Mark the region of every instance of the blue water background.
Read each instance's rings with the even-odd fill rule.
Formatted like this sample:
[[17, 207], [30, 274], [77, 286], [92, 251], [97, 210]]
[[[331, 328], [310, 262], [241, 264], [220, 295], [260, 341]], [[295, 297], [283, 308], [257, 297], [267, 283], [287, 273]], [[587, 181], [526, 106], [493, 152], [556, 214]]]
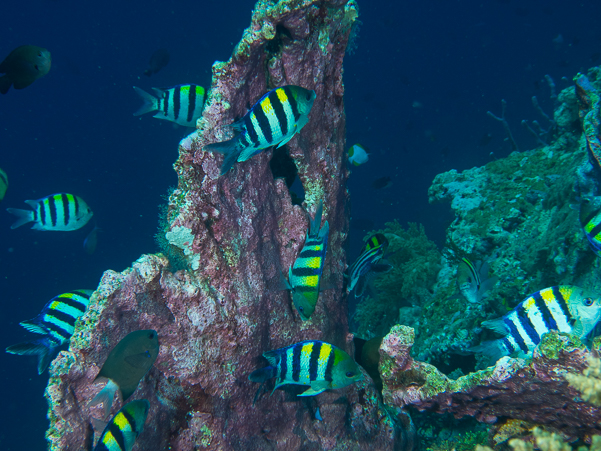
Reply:
[[[50, 73], [27, 88], [0, 96], [0, 165], [8, 174], [11, 186], [0, 208], [0, 348], [32, 338], [17, 322], [34, 317], [49, 298], [70, 289], [95, 287], [105, 269], [121, 271], [141, 254], [155, 251], [158, 208], [168, 188], [178, 182], [171, 166], [177, 156], [177, 142], [191, 130], [146, 116], [137, 119], [131, 115], [141, 103], [131, 86], [148, 89], [186, 83], [209, 85], [212, 61], [228, 59], [249, 21], [254, 1], [173, 1], [85, 2], [49, 1], [5, 2], [0, 17], [0, 59], [20, 44], [35, 44], [50, 49], [53, 61]], [[600, 3], [532, 0], [399, 2], [387, 0], [359, 0], [362, 24], [355, 53], [345, 60], [346, 107], [349, 143], [362, 142], [373, 151], [369, 163], [354, 169], [349, 183], [354, 218], [373, 220], [378, 228], [388, 220], [423, 223], [429, 236], [442, 246], [446, 227], [452, 219], [448, 206], [429, 206], [426, 192], [436, 173], [479, 166], [511, 152], [501, 125], [485, 115], [487, 110], [500, 114], [502, 97], [508, 101], [507, 118], [522, 150], [535, 147], [535, 140], [520, 126], [520, 120], [543, 120], [532, 106], [531, 97], [537, 95], [545, 112], [553, 110], [543, 75], [551, 74], [560, 89], [569, 84], [561, 80], [601, 62]], [[7, 451], [45, 449], [46, 403], [42, 395], [48, 375], [37, 376], [35, 358], [0, 354], [0, 375], [4, 415], [0, 423], [0, 446]], [[96, 214], [87, 228], [71, 233], [35, 232], [27, 226], [11, 231], [13, 216], [4, 211], [5, 207], [27, 208], [23, 201], [58, 192], [71, 192], [85, 199]], [[171, 63], [151, 79], [142, 75], [151, 54], [160, 47], [169, 48]], [[96, 254], [87, 256], [81, 244], [94, 222], [102, 229]], [[350, 259], [358, 254], [363, 231], [351, 230]], [[373, 191], [371, 182], [388, 175], [394, 184], [386, 190]], [[486, 147], [477, 145], [486, 132], [494, 136]]]

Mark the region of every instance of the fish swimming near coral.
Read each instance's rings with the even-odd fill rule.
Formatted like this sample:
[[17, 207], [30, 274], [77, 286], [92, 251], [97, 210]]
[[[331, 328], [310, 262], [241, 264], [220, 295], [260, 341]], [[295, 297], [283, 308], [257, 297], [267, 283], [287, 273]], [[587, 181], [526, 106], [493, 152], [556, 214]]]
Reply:
[[74, 231], [86, 225], [93, 215], [93, 213], [86, 203], [79, 197], [71, 194], [63, 193], [59, 193], [36, 200], [27, 200], [25, 201], [34, 211], [11, 208], [7, 208], [8, 212], [17, 216], [17, 220], [11, 227], [11, 230], [30, 222], [34, 222], [32, 229], [43, 231]]
[[345, 387], [361, 380], [363, 376], [358, 366], [346, 352], [326, 342], [313, 340], [300, 342], [290, 346], [266, 352], [262, 355], [269, 361], [269, 366], [257, 370], [250, 374], [249, 380], [253, 382], [262, 383], [269, 379], [276, 377], [276, 383], [272, 393], [281, 386], [290, 384], [310, 386], [309, 388], [297, 396], [315, 396], [328, 389], [335, 389]]
[[33, 319], [21, 322], [20, 325], [31, 332], [43, 335], [45, 337], [32, 341], [12, 345], [6, 348], [7, 353], [22, 355], [38, 355], [38, 375], [43, 373], [54, 355], [57, 348], [69, 341], [74, 331], [76, 320], [84, 314], [87, 308], [89, 299], [94, 290], [74, 290], [59, 295], [51, 299], [43, 308], [40, 314]]
[[266, 149], [276, 145], [280, 147], [286, 143], [307, 124], [309, 114], [316, 96], [315, 91], [302, 88], [298, 86], [290, 85], [276, 88], [265, 94], [248, 112], [242, 119], [230, 125], [240, 134], [227, 141], [206, 145], [203, 150], [225, 154], [224, 162], [221, 167], [221, 175], [225, 174], [237, 162], [246, 161]]
[[137, 87], [133, 87], [136, 92], [145, 102], [133, 115], [138, 116], [152, 112], [157, 112], [153, 117], [170, 121], [186, 127], [196, 127], [197, 120], [201, 117], [206, 97], [205, 89], [200, 86], [191, 84], [189, 85], [180, 85], [169, 88], [151, 88], [155, 91], [156, 96], [148, 93]]
[[0, 202], [4, 199], [6, 192], [8, 188], [8, 178], [6, 172], [4, 171], [0, 168]]
[[320, 284], [325, 261], [328, 241], [329, 229], [329, 225], [327, 219], [321, 229], [320, 228], [323, 209], [323, 201], [321, 200], [314, 217], [311, 222], [303, 248], [292, 266], [289, 270], [289, 275], [288, 282], [284, 281], [286, 289], [291, 290], [292, 294], [293, 302], [303, 320], [308, 320], [313, 313], [319, 296]]
[[119, 389], [124, 403], [134, 392], [140, 381], [152, 367], [159, 353], [159, 344], [157, 331], [152, 330], [140, 330], [129, 333], [113, 348], [96, 378], [95, 382], [107, 380], [106, 386], [90, 401], [89, 405], [93, 406], [102, 403], [104, 408], [104, 418], [108, 416], [111, 408], [115, 392]]
[[167, 49], [162, 48], [155, 51], [152, 55], [149, 61], [148, 68], [144, 71], [144, 75], [149, 76], [153, 74], [157, 73], [168, 64], [170, 59], [170, 55]]
[[479, 345], [471, 348], [471, 351], [484, 353], [495, 361], [499, 358], [506, 355], [515, 355], [519, 357], [530, 356], [535, 348], [540, 342], [543, 334], [551, 330], [555, 330], [576, 335], [582, 339], [590, 332], [601, 318], [601, 299], [596, 293], [573, 286], [554, 286], [537, 292], [529, 296], [524, 300], [513, 310], [501, 318], [483, 322], [482, 326], [500, 333], [504, 338], [483, 342]]
[[41, 47], [29, 45], [25, 45], [16, 48], [8, 55], [0, 65], [0, 73], [4, 74], [0, 79], [0, 93], [6, 94], [12, 85], [16, 89], [22, 89], [27, 87], [35, 81], [48, 73], [51, 66], [51, 56], [49, 51]]
[[371, 184], [372, 188], [378, 190], [385, 189], [391, 187], [393, 183], [392, 182], [390, 177], [389, 176], [385, 176], [377, 179]]
[[103, 230], [95, 226], [85, 238], [83, 243], [83, 247], [86, 254], [91, 255], [96, 251], [98, 240], [98, 233]]
[[464, 257], [459, 264], [457, 271], [457, 286], [462, 295], [471, 303], [478, 303], [499, 280], [497, 276], [489, 277], [489, 265], [485, 262], [478, 261], [474, 264], [468, 259]]
[[364, 146], [360, 144], [355, 144], [349, 148], [348, 152], [348, 162], [354, 165], [357, 166], [361, 165], [365, 163], [369, 160], [369, 150]]
[[580, 212], [579, 216], [581, 225], [594, 253], [598, 256], [601, 256], [601, 197], [595, 197], [591, 199], [587, 198], [583, 199], [580, 205]]
[[94, 451], [131, 451], [137, 438], [142, 431], [147, 417], [150, 405], [148, 401], [144, 399], [130, 402], [121, 408], [113, 418], [106, 426], [99, 439]]
[[387, 262], [382, 260], [388, 248], [389, 243], [386, 237], [380, 232], [369, 237], [361, 253], [355, 262], [348, 268], [348, 279], [349, 281], [347, 289], [350, 293], [356, 286], [355, 297], [361, 297], [373, 274], [386, 272], [392, 270], [392, 265]]

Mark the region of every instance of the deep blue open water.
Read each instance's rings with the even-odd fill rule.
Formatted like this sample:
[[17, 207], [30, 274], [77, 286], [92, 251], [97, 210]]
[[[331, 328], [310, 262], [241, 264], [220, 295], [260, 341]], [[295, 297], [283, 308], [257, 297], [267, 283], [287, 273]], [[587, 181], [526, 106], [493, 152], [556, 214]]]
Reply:
[[[142, 253], [155, 252], [158, 207], [169, 187], [178, 183], [171, 166], [177, 156], [177, 142], [191, 130], [146, 116], [131, 116], [141, 103], [131, 86], [147, 89], [192, 82], [209, 87], [212, 61], [228, 59], [249, 21], [254, 1], [244, 0], [89, 2], [34, 0], [26, 2], [4, 2], [0, 16], [0, 61], [19, 45], [30, 44], [47, 48], [52, 54], [52, 71], [27, 88], [0, 96], [0, 167], [8, 173], [10, 187], [0, 209], [0, 348], [33, 337], [17, 324], [36, 315], [49, 298], [73, 288], [94, 288], [105, 269], [123, 270]], [[426, 192], [435, 174], [452, 169], [460, 170], [481, 165], [511, 152], [501, 125], [485, 115], [487, 110], [500, 114], [502, 97], [508, 101], [507, 117], [521, 150], [536, 147], [536, 141], [519, 125], [522, 119], [542, 121], [530, 100], [534, 94], [548, 113], [553, 109], [543, 75], [552, 75], [560, 91], [577, 72], [601, 63], [601, 3], [533, 0], [472, 1], [423, 1], [359, 0], [362, 23], [355, 52], [345, 59], [347, 144], [361, 142], [373, 151], [369, 163], [353, 170], [349, 184], [354, 219], [371, 220], [376, 228], [393, 219], [424, 224], [428, 236], [442, 246], [446, 227], [452, 219], [448, 206], [429, 206]], [[0, 382], [3, 414], [0, 421], [0, 447], [6, 451], [45, 449], [46, 403], [42, 395], [48, 375], [37, 376], [35, 359], [0, 353]], [[72, 192], [84, 198], [96, 214], [87, 228], [69, 233], [35, 232], [27, 226], [11, 231], [12, 216], [4, 208], [27, 208], [23, 201], [58, 192]], [[152, 52], [165, 46], [172, 56], [169, 65], [149, 79], [142, 75]], [[84, 254], [81, 243], [94, 223], [103, 230], [95, 255]], [[353, 228], [350, 260], [357, 256], [363, 232]], [[370, 188], [374, 179], [391, 176], [392, 187], [377, 191]], [[493, 136], [486, 146], [478, 145], [486, 133]]]

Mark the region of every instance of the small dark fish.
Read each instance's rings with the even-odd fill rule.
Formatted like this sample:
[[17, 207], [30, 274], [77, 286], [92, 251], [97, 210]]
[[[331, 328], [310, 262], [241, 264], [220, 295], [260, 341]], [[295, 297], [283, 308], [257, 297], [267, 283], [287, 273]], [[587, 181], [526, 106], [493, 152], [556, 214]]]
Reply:
[[144, 75], [149, 76], [153, 74], [157, 73], [168, 64], [170, 59], [170, 55], [167, 49], [163, 48], [155, 51], [152, 55], [149, 61], [148, 69], [144, 70]]
[[159, 344], [157, 331], [152, 330], [139, 330], [129, 334], [120, 341], [112, 350], [95, 380], [108, 380], [107, 384], [92, 400], [89, 405], [103, 404], [105, 413], [104, 418], [109, 414], [115, 392], [119, 389], [124, 403], [134, 392], [140, 381], [152, 367], [159, 353]]
[[364, 248], [358, 258], [348, 269], [348, 278], [349, 282], [347, 288], [350, 293], [356, 286], [355, 297], [361, 297], [363, 294], [371, 276], [375, 273], [383, 273], [392, 269], [392, 265], [387, 262], [382, 260], [387, 250], [389, 244], [387, 239], [381, 232], [369, 237]]
[[4, 197], [8, 187], [8, 179], [5, 171], [3, 171], [0, 167], [0, 202], [2, 201]]
[[479, 147], [486, 147], [491, 141], [493, 137], [493, 135], [489, 133], [486, 133], [480, 138], [479, 143]]
[[148, 401], [144, 399], [130, 402], [123, 407], [106, 426], [94, 450], [95, 451], [131, 451], [137, 438], [142, 431], [147, 417], [150, 405]]
[[377, 190], [389, 188], [392, 184], [391, 178], [387, 176], [376, 179], [371, 185], [373, 189], [377, 189]]
[[51, 56], [49, 51], [40, 47], [29, 45], [25, 45], [16, 48], [8, 55], [0, 65], [0, 73], [6, 74], [0, 77], [0, 93], [6, 94], [12, 85], [16, 89], [22, 89], [30, 85], [36, 80], [44, 76], [49, 72], [51, 65]]
[[98, 233], [102, 230], [96, 226], [95, 226], [93, 230], [88, 234], [83, 243], [83, 247], [86, 254], [90, 255], [94, 254], [97, 246], [98, 238]]

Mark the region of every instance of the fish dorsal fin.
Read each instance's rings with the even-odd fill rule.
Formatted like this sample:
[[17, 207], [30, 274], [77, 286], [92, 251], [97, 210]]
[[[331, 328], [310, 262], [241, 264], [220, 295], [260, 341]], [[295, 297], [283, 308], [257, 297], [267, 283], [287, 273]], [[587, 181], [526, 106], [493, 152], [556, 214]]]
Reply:
[[143, 352], [125, 357], [125, 361], [132, 366], [136, 368], [142, 369], [146, 367], [148, 363], [151, 358], [150, 352], [148, 350]]
[[268, 351], [264, 353], [263, 352], [263, 357], [267, 360], [270, 365], [271, 366], [276, 367], [280, 353], [276, 350], [271, 350], [273, 351]]
[[[309, 235], [312, 237], [316, 236], [320, 232], [319, 228], [321, 224], [321, 220], [323, 211], [323, 201], [320, 201], [320, 202], [315, 213], [313, 220], [310, 221], [310, 230]], [[324, 227], [326, 226], [324, 223]]]
[[490, 320], [482, 322], [482, 326], [486, 328], [494, 331], [500, 333], [498, 334], [506, 335], [510, 332], [509, 331], [502, 317], [498, 319]]
[[40, 325], [33, 321], [36, 321], [34, 320], [28, 320], [18, 323], [27, 330], [33, 333], [42, 334], [48, 334], [48, 333], [47, 329]]

